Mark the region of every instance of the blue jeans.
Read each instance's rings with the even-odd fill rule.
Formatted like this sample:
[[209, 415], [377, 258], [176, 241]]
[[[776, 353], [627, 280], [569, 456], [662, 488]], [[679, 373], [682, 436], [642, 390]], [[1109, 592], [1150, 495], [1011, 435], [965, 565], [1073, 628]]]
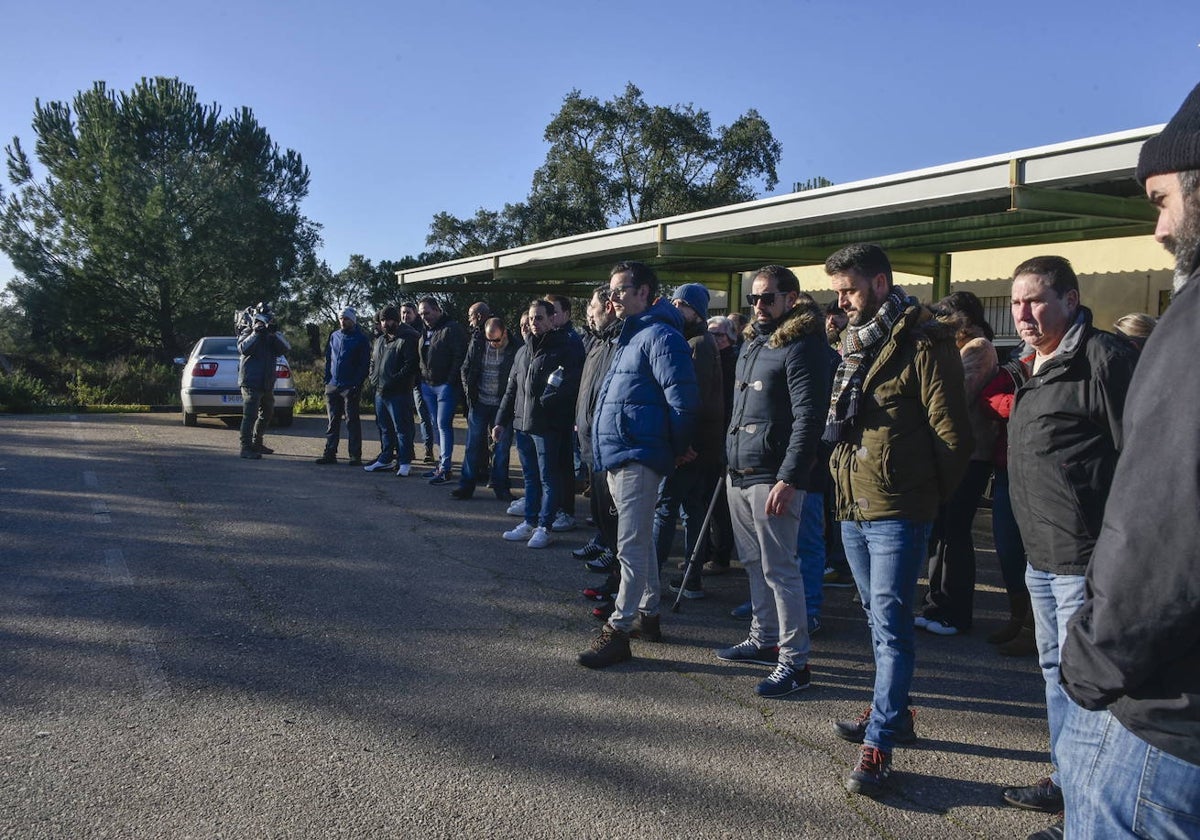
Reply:
[[1107, 710], [1087, 711], [1068, 700], [1059, 751], [1065, 806], [1065, 837], [1074, 840], [1092, 840], [1096, 838], [1154, 838], [1163, 840], [1200, 837], [1200, 767], [1149, 745], [1128, 730]]
[[826, 557], [826, 548], [824, 534], [824, 493], [807, 492], [802, 503], [797, 539], [797, 555], [805, 592], [806, 611], [809, 622], [820, 617], [823, 601], [823, 580]]
[[1027, 589], [1024, 578], [1026, 563], [1025, 549], [1012, 508], [1010, 493], [1008, 468], [996, 466], [994, 473], [992, 517], [994, 545], [1006, 591], [1010, 596], [1019, 597], [1027, 595]]
[[482, 477], [488, 476], [497, 495], [510, 493], [509, 468], [509, 453], [512, 441], [511, 427], [504, 427], [501, 439], [496, 443], [494, 457], [489, 456], [489, 443], [499, 406], [478, 403], [469, 410], [467, 438], [459, 485], [463, 489], [473, 492]]
[[422, 382], [421, 387], [422, 398], [437, 426], [439, 450], [439, 469], [449, 474], [451, 467], [454, 438], [453, 419], [459, 391], [452, 382], [439, 385], [432, 385]]
[[515, 433], [515, 440], [524, 480], [525, 521], [531, 525], [548, 528], [552, 525], [557, 508], [558, 478], [558, 468], [553, 459], [560, 441], [558, 432], [552, 432], [545, 435], [534, 435], [517, 429]]
[[422, 395], [421, 386], [420, 383], [413, 388], [413, 400], [415, 408], [415, 412], [419, 415], [420, 427], [423, 442], [428, 445], [432, 445], [433, 439], [433, 425], [429, 408]]
[[872, 707], [863, 743], [886, 752], [892, 752], [896, 730], [908, 711], [910, 689], [915, 666], [915, 639], [913, 613], [917, 578], [926, 561], [930, 523], [896, 520], [842, 522], [843, 546], [870, 626], [876, 671]]
[[[1068, 621], [1083, 604], [1085, 597], [1085, 575], [1060, 575], [1039, 571], [1027, 566], [1025, 578], [1030, 594], [1032, 612], [1035, 624], [1035, 637], [1040, 667], [1044, 676], [1051, 764], [1058, 768], [1057, 747], [1066, 713], [1072, 702], [1060, 685], [1059, 672], [1060, 648], [1066, 638]], [[1056, 768], [1051, 777], [1055, 784], [1059, 784], [1058, 772]]]
[[404, 388], [398, 393], [384, 396], [376, 392], [375, 401], [376, 422], [379, 428], [381, 448], [378, 460], [385, 463], [390, 462], [395, 457], [400, 464], [411, 464], [413, 459], [414, 413], [411, 389]]

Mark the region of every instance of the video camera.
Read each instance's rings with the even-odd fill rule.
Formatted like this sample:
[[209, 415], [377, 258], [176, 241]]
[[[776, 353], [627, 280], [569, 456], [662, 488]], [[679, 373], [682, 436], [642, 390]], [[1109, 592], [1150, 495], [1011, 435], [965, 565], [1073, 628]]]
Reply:
[[260, 319], [265, 319], [269, 331], [274, 332], [276, 327], [274, 314], [267, 302], [259, 302], [258, 304], [247, 307], [243, 310], [237, 311], [234, 316], [235, 332], [239, 335], [244, 332], [253, 330], [255, 317], [260, 315]]

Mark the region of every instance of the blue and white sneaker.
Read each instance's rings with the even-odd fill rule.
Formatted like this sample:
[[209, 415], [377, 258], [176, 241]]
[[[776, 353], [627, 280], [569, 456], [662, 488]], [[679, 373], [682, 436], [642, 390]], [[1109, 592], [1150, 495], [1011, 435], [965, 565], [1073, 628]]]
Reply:
[[771, 674], [757, 685], [755, 691], [759, 696], [770, 699], [780, 698], [809, 687], [810, 683], [810, 672], [807, 665], [799, 668], [781, 663], [779, 663]]

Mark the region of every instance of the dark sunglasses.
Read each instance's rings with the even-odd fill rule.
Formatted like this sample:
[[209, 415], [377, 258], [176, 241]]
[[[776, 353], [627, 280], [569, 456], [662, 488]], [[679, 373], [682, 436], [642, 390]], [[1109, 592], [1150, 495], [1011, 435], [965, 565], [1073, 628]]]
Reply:
[[497, 344], [501, 343], [503, 339], [502, 338], [499, 338], [495, 339], [486, 339], [487, 342], [493, 344]]
[[766, 306], [770, 306], [774, 304], [776, 298], [779, 293], [775, 292], [767, 292], [760, 294], [747, 294], [746, 297], [747, 304], [752, 307], [756, 305], [761, 301]]

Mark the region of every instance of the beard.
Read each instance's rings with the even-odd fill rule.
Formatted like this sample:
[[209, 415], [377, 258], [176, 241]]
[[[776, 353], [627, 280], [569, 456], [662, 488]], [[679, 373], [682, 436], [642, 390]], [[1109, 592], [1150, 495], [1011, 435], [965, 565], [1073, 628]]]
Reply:
[[1197, 258], [1200, 254], [1200, 190], [1194, 190], [1184, 198], [1184, 214], [1178, 229], [1171, 235], [1164, 238], [1163, 245], [1175, 258], [1176, 263], [1173, 281], [1173, 291], [1177, 293], [1185, 284], [1196, 266]]

